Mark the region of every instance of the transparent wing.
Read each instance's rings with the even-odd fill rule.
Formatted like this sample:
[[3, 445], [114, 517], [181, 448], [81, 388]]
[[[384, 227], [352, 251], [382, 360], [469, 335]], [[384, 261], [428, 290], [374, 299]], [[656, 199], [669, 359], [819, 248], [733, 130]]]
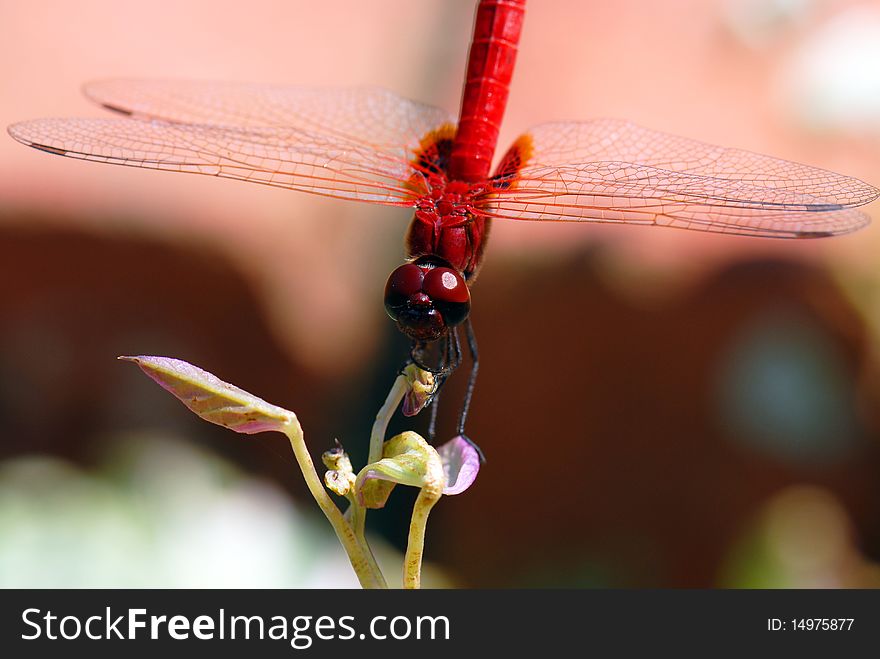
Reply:
[[111, 79], [89, 83], [83, 87], [87, 97], [106, 108], [140, 119], [156, 119], [179, 123], [220, 125], [230, 127], [280, 127], [337, 137], [366, 146], [376, 147], [407, 145], [417, 146], [426, 133], [456, 119], [443, 110], [406, 99], [382, 88], [371, 87], [349, 88], [326, 88], [226, 82]]
[[42, 119], [11, 125], [9, 133], [23, 143], [55, 154], [102, 162], [234, 178], [340, 198], [395, 205], [409, 205], [416, 197], [408, 182], [414, 171], [410, 162], [424, 135], [452, 119], [445, 111], [406, 100], [382, 89], [321, 89], [218, 83], [183, 83], [136, 81], [110, 81], [87, 86], [88, 94], [103, 104], [128, 116], [110, 119]]
[[870, 218], [852, 208], [875, 200], [880, 191], [861, 181], [825, 170], [736, 149], [724, 148], [641, 128], [630, 123], [612, 120], [598, 120], [589, 122], [545, 124], [537, 127], [517, 142], [524, 147], [525, 165], [504, 189], [499, 190], [490, 201], [487, 212], [490, 216], [516, 219], [578, 221], [661, 225], [696, 230], [771, 237], [814, 237], [846, 233], [866, 225]]

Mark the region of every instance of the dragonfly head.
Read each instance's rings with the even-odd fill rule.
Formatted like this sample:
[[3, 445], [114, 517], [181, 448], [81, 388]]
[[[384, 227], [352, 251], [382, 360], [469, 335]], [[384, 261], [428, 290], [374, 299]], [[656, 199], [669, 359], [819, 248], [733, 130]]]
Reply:
[[389, 316], [396, 321], [399, 329], [411, 339], [419, 341], [434, 341], [445, 335], [449, 328], [462, 323], [468, 316], [470, 309], [470, 295], [464, 276], [443, 260], [432, 256], [425, 256], [397, 268], [391, 274], [385, 288], [385, 307]]

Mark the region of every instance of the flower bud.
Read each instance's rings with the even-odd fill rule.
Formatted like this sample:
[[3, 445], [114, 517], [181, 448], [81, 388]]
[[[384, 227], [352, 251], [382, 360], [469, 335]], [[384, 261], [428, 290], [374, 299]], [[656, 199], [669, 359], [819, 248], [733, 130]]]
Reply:
[[322, 461], [328, 469], [324, 476], [324, 481], [327, 488], [338, 495], [345, 496], [349, 493], [355, 484], [356, 478], [350, 460], [341, 445], [337, 441], [337, 446], [327, 451], [322, 454]]
[[404, 368], [403, 373], [407, 380], [408, 388], [402, 403], [402, 413], [406, 416], [415, 416], [430, 402], [437, 390], [437, 382], [434, 374], [420, 368], [411, 362]]

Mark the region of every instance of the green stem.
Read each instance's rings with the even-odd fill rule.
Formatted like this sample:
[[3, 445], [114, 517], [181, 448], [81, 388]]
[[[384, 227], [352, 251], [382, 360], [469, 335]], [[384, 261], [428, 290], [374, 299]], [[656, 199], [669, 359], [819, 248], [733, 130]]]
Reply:
[[[377, 414], [376, 419], [372, 427], [371, 432], [367, 464], [371, 464], [381, 459], [384, 441], [390, 419], [396, 410], [407, 390], [408, 385], [405, 376], [399, 375], [395, 380], [385, 402]], [[361, 542], [366, 546], [365, 531], [366, 510], [355, 501], [351, 504], [358, 509], [353, 510], [351, 515], [354, 532]]]
[[387, 585], [368, 547], [362, 543], [352, 527], [345, 519], [342, 513], [327, 493], [316, 471], [312, 460], [304, 441], [303, 431], [295, 415], [285, 427], [286, 434], [310, 492], [333, 527], [363, 588], [387, 588]]
[[427, 520], [431, 509], [440, 498], [442, 490], [431, 487], [421, 489], [413, 508], [406, 552], [404, 560], [403, 587], [407, 589], [419, 589], [421, 584], [421, 569]]
[[394, 382], [385, 402], [378, 412], [371, 431], [368, 464], [376, 462], [382, 458], [382, 450], [387, 427], [391, 417], [397, 408], [406, 392], [408, 387], [405, 375], [399, 375]]
[[[350, 505], [345, 514], [348, 518], [348, 522], [353, 531], [358, 542], [363, 550], [373, 572], [378, 575], [382, 576], [381, 570], [372, 552], [372, 550], [365, 536], [364, 530], [365, 524], [366, 508], [358, 504], [355, 496], [350, 492], [349, 501]], [[387, 584], [382, 586], [387, 589]]]

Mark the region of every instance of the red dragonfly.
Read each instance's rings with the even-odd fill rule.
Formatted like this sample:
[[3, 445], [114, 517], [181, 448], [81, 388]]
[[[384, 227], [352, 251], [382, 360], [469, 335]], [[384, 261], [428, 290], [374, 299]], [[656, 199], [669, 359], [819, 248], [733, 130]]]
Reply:
[[8, 132], [20, 142], [51, 153], [86, 160], [239, 179], [326, 196], [416, 209], [406, 239], [406, 263], [392, 272], [385, 290], [385, 310], [414, 344], [410, 357], [422, 367], [427, 347], [435, 345], [440, 381], [462, 362], [458, 327], [464, 327], [473, 361], [458, 429], [462, 435], [478, 364], [475, 338], [468, 319], [471, 285], [482, 263], [490, 222], [495, 219], [655, 225], [739, 235], [784, 238], [817, 238], [850, 232], [866, 225], [870, 219], [853, 208], [874, 201], [880, 192], [866, 183], [833, 172], [736, 149], [724, 148], [645, 129], [623, 121], [599, 120], [538, 125], [518, 138], [490, 174], [523, 22], [526, 0], [481, 0], [478, 6], [459, 121], [445, 112], [376, 88], [330, 89], [222, 83], [114, 80], [89, 84], [85, 93], [97, 103], [124, 116], [98, 119], [41, 119], [12, 125]]

